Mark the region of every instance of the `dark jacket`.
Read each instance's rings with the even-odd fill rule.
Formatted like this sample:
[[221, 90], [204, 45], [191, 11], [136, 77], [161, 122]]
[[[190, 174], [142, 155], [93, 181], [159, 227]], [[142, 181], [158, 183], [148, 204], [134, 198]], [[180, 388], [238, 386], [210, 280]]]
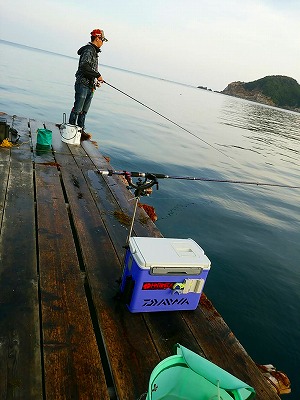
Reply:
[[84, 85], [92, 88], [94, 86], [94, 82], [95, 78], [97, 78], [102, 75], [98, 71], [98, 53], [101, 51], [98, 47], [91, 43], [90, 43], [80, 48], [77, 53], [80, 55], [78, 69], [75, 75], [76, 77], [76, 83], [81, 83]]

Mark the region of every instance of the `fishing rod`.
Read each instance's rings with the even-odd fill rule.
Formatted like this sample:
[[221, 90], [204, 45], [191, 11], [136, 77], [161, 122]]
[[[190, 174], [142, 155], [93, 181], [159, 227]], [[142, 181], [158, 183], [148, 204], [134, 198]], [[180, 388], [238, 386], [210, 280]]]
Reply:
[[128, 94], [114, 86], [105, 81], [102, 82], [114, 89], [143, 106], [161, 117], [193, 136], [207, 145], [220, 153], [226, 157], [227, 157], [239, 164], [238, 162], [227, 154], [222, 151], [214, 146], [210, 143], [201, 138], [194, 133], [172, 120], [155, 110], [144, 103], [140, 101]]
[[[259, 182], [236, 180], [220, 179], [200, 177], [184, 176], [172, 176], [159, 173], [132, 172], [130, 172], [123, 170], [113, 170], [109, 169], [105, 170], [99, 170], [98, 168], [97, 173], [103, 176], [110, 176], [115, 175], [124, 176], [130, 188], [134, 188], [136, 191], [136, 197], [142, 195], [148, 195], [148, 189], [155, 185], [158, 190], [158, 179], [170, 179], [179, 180], [200, 181], [209, 182], [224, 183], [239, 184], [259, 186], [278, 187], [283, 188], [296, 189], [300, 189], [300, 186], [297, 186], [281, 184], [263, 182]], [[144, 182], [140, 179], [135, 183], [133, 183], [132, 178], [144, 178]]]

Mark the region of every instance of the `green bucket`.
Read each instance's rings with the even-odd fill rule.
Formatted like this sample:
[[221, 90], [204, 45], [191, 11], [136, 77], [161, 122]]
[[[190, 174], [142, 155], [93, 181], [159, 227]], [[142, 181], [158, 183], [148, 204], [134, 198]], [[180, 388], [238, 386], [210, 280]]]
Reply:
[[38, 129], [37, 132], [37, 144], [39, 144], [43, 146], [48, 146], [50, 147], [52, 143], [52, 131], [51, 131], [48, 129]]
[[37, 149], [42, 150], [49, 150], [52, 144], [52, 131], [47, 129], [42, 129], [42, 128], [37, 130]]

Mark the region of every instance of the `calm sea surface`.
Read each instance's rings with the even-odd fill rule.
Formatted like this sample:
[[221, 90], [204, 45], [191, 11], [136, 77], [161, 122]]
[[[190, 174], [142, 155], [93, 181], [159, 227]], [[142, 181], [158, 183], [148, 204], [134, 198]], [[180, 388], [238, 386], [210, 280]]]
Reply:
[[[288, 375], [292, 382], [292, 394], [285, 398], [299, 400], [300, 392], [300, 189], [250, 185], [165, 179], [160, 181], [159, 189], [142, 201], [154, 206], [159, 217], [157, 225], [165, 237], [192, 238], [202, 246], [213, 264], [205, 288], [206, 293], [252, 358], [259, 363], [271, 363]], [[107, 85], [97, 90], [86, 122], [86, 130], [93, 134], [93, 139], [98, 141], [101, 152], [110, 157], [114, 169], [161, 173], [173, 176], [188, 176], [300, 186], [300, 114], [289, 112], [163, 80], [102, 66], [100, 71], [107, 82], [179, 124], [193, 134], [188, 133]], [[77, 57], [71, 58], [11, 44], [0, 40], [0, 111], [45, 121], [62, 122], [62, 112], [69, 113], [73, 103], [74, 74], [77, 68]]]

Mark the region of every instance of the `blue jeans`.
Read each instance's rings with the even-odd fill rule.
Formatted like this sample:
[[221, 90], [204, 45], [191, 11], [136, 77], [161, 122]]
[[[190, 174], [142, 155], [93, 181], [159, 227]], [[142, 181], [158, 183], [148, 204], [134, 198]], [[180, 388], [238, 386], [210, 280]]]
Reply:
[[93, 96], [94, 91], [93, 88], [88, 87], [80, 83], [75, 83], [75, 100], [74, 105], [70, 114], [69, 120], [69, 124], [76, 125], [76, 121], [78, 126], [84, 128], [85, 120], [86, 115], [89, 109]]

